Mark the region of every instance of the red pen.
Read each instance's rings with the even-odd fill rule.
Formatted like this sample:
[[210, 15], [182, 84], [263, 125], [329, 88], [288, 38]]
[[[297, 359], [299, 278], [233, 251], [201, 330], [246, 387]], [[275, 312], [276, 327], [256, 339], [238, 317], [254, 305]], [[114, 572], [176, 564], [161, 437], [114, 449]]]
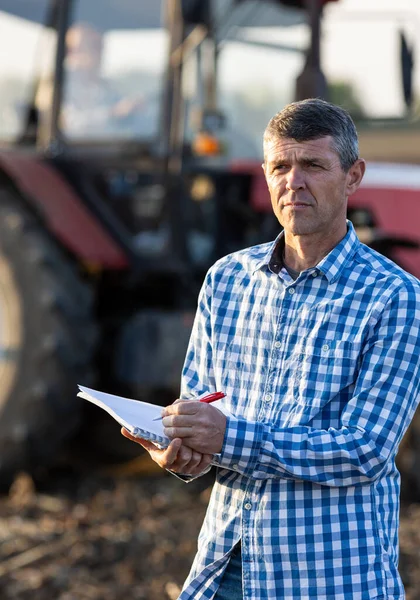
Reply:
[[216, 392], [208, 394], [207, 393], [201, 396], [196, 397], [194, 400], [206, 403], [211, 403], [217, 400], [224, 398], [226, 394], [222, 392]]
[[[222, 392], [216, 392], [212, 393], [209, 393], [211, 394], [206, 393], [193, 399], [189, 399], [189, 400], [193, 400], [205, 403], [211, 403], [217, 400], [224, 398], [226, 394]], [[157, 420], [161, 420], [163, 417], [160, 416], [153, 419], [154, 421]]]

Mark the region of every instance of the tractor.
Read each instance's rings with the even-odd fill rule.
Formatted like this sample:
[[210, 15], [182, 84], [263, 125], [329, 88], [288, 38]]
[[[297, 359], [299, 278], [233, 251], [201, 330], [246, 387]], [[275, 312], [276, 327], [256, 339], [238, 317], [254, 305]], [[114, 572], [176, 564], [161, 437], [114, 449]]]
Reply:
[[[170, 403], [178, 394], [180, 374], [201, 284], [208, 267], [218, 258], [239, 248], [273, 239], [280, 229], [270, 211], [261, 169], [261, 135], [268, 118], [288, 100], [329, 95], [328, 82], [321, 69], [321, 25], [325, 11], [339, 2], [311, 0], [0, 0], [0, 52], [2, 56], [0, 121], [0, 485], [6, 488], [20, 469], [32, 473], [55, 460], [65, 441], [75, 435], [86, 417], [86, 409], [77, 395], [77, 383], [156, 403]], [[348, 211], [366, 241], [397, 260], [399, 251], [418, 251], [414, 220], [392, 231], [393, 211], [385, 217], [378, 204], [380, 192], [371, 193], [368, 183]], [[248, 48], [255, 48], [255, 61], [269, 55], [282, 77], [278, 77], [276, 100], [261, 108], [263, 94], [257, 85], [247, 100], [234, 90], [235, 79], [253, 66], [240, 58]], [[309, 40], [290, 43], [290, 30], [309, 31]], [[112, 455], [110, 437], [101, 433], [104, 445]], [[410, 83], [410, 68], [404, 83]], [[290, 87], [289, 98], [282, 90]]]
[[[208, 267], [220, 256], [259, 240], [264, 229], [248, 204], [249, 175], [230, 170], [220, 133], [224, 127], [224, 117], [216, 103], [216, 70], [218, 49], [214, 34], [228, 14], [238, 18], [238, 24], [249, 8], [236, 2], [213, 3], [172, 0], [0, 0], [1, 53], [4, 57], [0, 109], [0, 483], [6, 488], [18, 470], [33, 471], [53, 461], [65, 441], [79, 430], [86, 413], [77, 394], [77, 382], [159, 403], [175, 398], [200, 284]], [[267, 4], [261, 18], [268, 23], [273, 14], [280, 26], [290, 13], [292, 20], [303, 21], [302, 11]]]

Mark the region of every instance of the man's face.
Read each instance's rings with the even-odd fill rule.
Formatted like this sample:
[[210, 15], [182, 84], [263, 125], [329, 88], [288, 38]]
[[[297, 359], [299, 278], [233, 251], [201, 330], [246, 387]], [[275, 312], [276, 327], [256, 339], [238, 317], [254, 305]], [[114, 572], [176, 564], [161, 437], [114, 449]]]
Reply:
[[88, 26], [80, 25], [75, 25], [68, 30], [66, 38], [66, 68], [72, 70], [92, 75], [99, 74], [102, 54], [102, 37], [100, 33]]
[[334, 232], [345, 227], [347, 197], [357, 189], [364, 171], [364, 161], [357, 161], [346, 174], [342, 169], [337, 152], [332, 148], [332, 138], [328, 136], [303, 142], [288, 138], [271, 140], [265, 143], [264, 150], [265, 157], [264, 170], [274, 213], [287, 234], [301, 236], [315, 234], [323, 234], [328, 238]]

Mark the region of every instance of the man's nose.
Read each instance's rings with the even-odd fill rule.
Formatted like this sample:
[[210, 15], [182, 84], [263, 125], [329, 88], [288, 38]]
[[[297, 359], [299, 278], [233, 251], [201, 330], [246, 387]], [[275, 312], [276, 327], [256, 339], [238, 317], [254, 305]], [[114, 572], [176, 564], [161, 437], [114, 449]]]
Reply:
[[286, 188], [291, 191], [295, 191], [306, 187], [304, 176], [304, 174], [301, 169], [297, 166], [292, 166], [287, 175]]

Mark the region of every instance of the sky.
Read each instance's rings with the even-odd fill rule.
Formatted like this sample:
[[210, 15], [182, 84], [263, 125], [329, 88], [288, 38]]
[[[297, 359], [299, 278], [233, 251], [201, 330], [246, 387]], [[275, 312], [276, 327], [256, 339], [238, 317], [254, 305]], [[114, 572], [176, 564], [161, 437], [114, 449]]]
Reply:
[[[356, 94], [363, 99], [364, 108], [373, 116], [401, 116], [404, 110], [399, 79], [399, 64], [398, 29], [402, 28], [410, 40], [414, 39], [420, 56], [420, 0], [351, 0], [341, 0], [327, 5], [323, 27], [323, 65], [328, 79], [344, 80], [351, 84]], [[285, 53], [229, 42], [222, 51], [220, 65], [221, 86], [226, 91], [244, 90], [258, 102], [258, 97], [273, 93], [285, 101], [292, 100], [293, 82], [301, 67], [301, 56], [295, 53]], [[138, 68], [159, 73], [163, 70], [166, 52], [164, 32], [151, 31], [141, 36], [137, 34], [114, 34], [109, 37], [105, 55], [104, 68], [108, 75], [122, 69]], [[39, 33], [36, 28], [17, 19], [8, 17], [0, 12], [0, 65], [1, 73], [7, 72], [28, 77], [33, 70], [39, 48]], [[257, 38], [277, 42], [281, 33], [281, 42], [303, 49], [308, 32], [302, 25], [280, 30], [276, 28], [252, 31], [252, 35]], [[420, 95], [420, 60], [416, 60], [415, 83]]]

